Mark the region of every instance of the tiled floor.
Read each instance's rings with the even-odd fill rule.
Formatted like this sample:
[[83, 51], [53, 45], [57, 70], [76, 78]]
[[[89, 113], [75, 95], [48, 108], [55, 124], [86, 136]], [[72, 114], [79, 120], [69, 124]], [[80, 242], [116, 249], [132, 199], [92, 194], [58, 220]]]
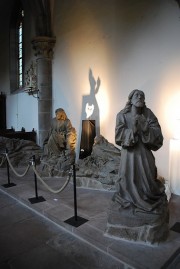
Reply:
[[[158, 269], [163, 268], [176, 269], [180, 268], [180, 235], [179, 230], [175, 231], [171, 229], [167, 241], [156, 246], [146, 245], [109, 238], [104, 236], [104, 232], [106, 227], [107, 211], [113, 192], [77, 188], [77, 218], [81, 217], [87, 221], [77, 227], [66, 222], [66, 221], [75, 216], [73, 185], [71, 181], [66, 188], [61, 193], [55, 194], [51, 192], [38, 180], [38, 197], [41, 196], [46, 200], [41, 202], [32, 204], [29, 199], [36, 197], [33, 171], [31, 169], [25, 177], [17, 177], [10, 169], [10, 181], [17, 185], [6, 189], [3, 185], [7, 183], [7, 170], [4, 168], [0, 168], [0, 193], [3, 197], [8, 195], [16, 200], [9, 200], [10, 205], [6, 206], [0, 205], [2, 214], [0, 216], [4, 232], [1, 231], [0, 236], [5, 236], [8, 230], [3, 225], [3, 219], [20, 203], [25, 206], [25, 218], [20, 208], [18, 221], [15, 226], [11, 225], [12, 229], [8, 237], [11, 243], [11, 237], [15, 237], [19, 233], [20, 223], [27, 222], [27, 228], [25, 238], [35, 226], [34, 234], [31, 238], [29, 243], [31, 247], [28, 255], [28, 246], [26, 252], [27, 258], [21, 256], [21, 261], [23, 265], [29, 260], [28, 264], [33, 264], [29, 261], [37, 256], [33, 248], [34, 238], [37, 233], [37, 242], [44, 228], [44, 234], [47, 232], [47, 239], [45, 236], [46, 245], [43, 244], [41, 249], [37, 246], [39, 255], [44, 255], [48, 263], [49, 260], [49, 267], [25, 267], [28, 268], [52, 268], [50, 269], [63, 268], [104, 268], [116, 269], [114, 268]], [[169, 203], [170, 211], [170, 229], [175, 224], [179, 228], [180, 218], [180, 196], [172, 195]], [[45, 182], [54, 190], [59, 188], [64, 184], [65, 178], [46, 178]], [[54, 237], [52, 233], [49, 239], [49, 224], [45, 224], [44, 216], [58, 225], [54, 225], [56, 231]], [[56, 261], [56, 254], [61, 252], [62, 264], [65, 264], [67, 258], [67, 267], [57, 267], [52, 261], [54, 256]], [[14, 240], [9, 257], [7, 259], [11, 258], [11, 252], [16, 252], [16, 241]], [[16, 168], [19, 173], [23, 172], [25, 168]], [[41, 228], [37, 221], [41, 222], [46, 225]], [[34, 212], [38, 214], [38, 221], [35, 218]], [[50, 252], [45, 248], [50, 245]], [[18, 267], [1, 267], [4, 268], [22, 268]], [[21, 254], [15, 254], [15, 259]], [[3, 253], [3, 248], [1, 244], [1, 253]], [[73, 253], [72, 258], [68, 255]], [[5, 260], [1, 258], [1, 263]], [[36, 221], [34, 225], [32, 220]]]

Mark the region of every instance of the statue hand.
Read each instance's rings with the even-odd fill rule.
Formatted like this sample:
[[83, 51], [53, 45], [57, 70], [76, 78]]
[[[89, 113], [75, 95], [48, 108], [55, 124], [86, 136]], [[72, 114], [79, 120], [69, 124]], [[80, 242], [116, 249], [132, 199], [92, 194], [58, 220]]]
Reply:
[[138, 130], [138, 115], [136, 115], [136, 116], [132, 118], [132, 119], [133, 133], [136, 134]]
[[144, 115], [138, 115], [138, 120], [137, 118], [138, 122], [138, 130], [140, 130], [144, 132], [147, 132], [148, 128], [148, 123]]

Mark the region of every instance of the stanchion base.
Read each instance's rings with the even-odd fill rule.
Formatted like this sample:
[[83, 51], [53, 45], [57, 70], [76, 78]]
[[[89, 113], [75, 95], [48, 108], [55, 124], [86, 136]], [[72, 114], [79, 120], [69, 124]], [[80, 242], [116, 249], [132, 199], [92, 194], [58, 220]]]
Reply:
[[42, 196], [38, 196], [40, 197], [35, 197], [27, 199], [32, 203], [30, 204], [33, 204], [46, 201]]
[[1, 185], [6, 188], [12, 187], [17, 185], [14, 183], [8, 183], [6, 184]]
[[87, 222], [88, 220], [78, 216], [76, 217], [74, 216], [70, 218], [65, 221], [64, 222], [69, 224], [75, 227], [78, 227], [83, 224]]

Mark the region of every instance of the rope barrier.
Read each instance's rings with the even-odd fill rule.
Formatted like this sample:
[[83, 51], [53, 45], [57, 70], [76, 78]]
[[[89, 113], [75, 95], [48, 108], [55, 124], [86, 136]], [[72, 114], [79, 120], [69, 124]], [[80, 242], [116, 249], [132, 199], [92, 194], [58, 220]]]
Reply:
[[52, 188], [48, 186], [48, 184], [44, 182], [44, 181], [39, 174], [35, 167], [35, 163], [32, 159], [30, 165], [29, 163], [24, 173], [22, 174], [17, 173], [17, 172], [14, 168], [11, 162], [7, 153], [5, 153], [5, 156], [2, 160], [0, 166], [2, 165], [5, 160], [5, 157], [6, 157], [7, 160], [10, 167], [15, 174], [16, 176], [20, 177], [24, 177], [26, 175], [32, 165], [33, 170], [37, 177], [46, 188], [51, 192], [55, 194], [59, 193], [65, 189], [65, 188], [68, 184], [70, 180], [72, 175], [72, 171], [69, 171], [69, 174], [65, 182], [61, 188], [57, 190], [53, 190]]
[[[35, 185], [36, 197], [30, 198], [29, 199], [30, 202], [34, 204], [34, 203], [41, 202], [45, 201], [45, 200], [42, 196], [38, 197], [37, 188], [37, 177], [45, 187], [51, 192], [55, 194], [59, 193], [65, 189], [65, 188], [68, 184], [71, 178], [73, 172], [74, 198], [74, 211], [75, 215], [71, 218], [65, 221], [67, 223], [76, 227], [77, 227], [88, 221], [88, 220], [85, 219], [77, 216], [77, 207], [76, 188], [76, 173], [75, 164], [73, 164], [68, 174], [68, 176], [65, 182], [61, 188], [57, 190], [53, 190], [52, 188], [48, 186], [48, 184], [44, 182], [44, 181], [41, 177], [36, 169], [36, 166], [35, 155], [33, 155], [31, 161], [23, 174], [20, 175], [20, 174], [16, 172], [12, 165], [8, 156], [7, 152], [6, 150], [5, 157], [6, 155], [7, 166], [8, 180], [8, 184], [4, 184], [3, 186], [7, 188], [7, 187], [11, 187], [17, 185], [13, 183], [10, 183], [9, 170], [9, 166], [10, 166], [12, 170], [17, 176], [21, 177], [25, 176], [31, 166], [32, 166], [34, 173], [35, 181]], [[2, 158], [0, 166], [2, 165], [5, 159], [6, 158]]]
[[68, 184], [71, 178], [72, 172], [69, 172], [69, 176], [67, 178], [65, 182], [61, 188], [57, 190], [53, 190], [52, 188], [48, 186], [48, 184], [44, 182], [44, 181], [40, 176], [38, 172], [35, 167], [34, 163], [32, 163], [33, 170], [37, 177], [46, 188], [51, 192], [55, 194], [59, 193], [64, 190], [64, 189]]
[[29, 170], [31, 165], [29, 163], [24, 173], [22, 174], [17, 173], [17, 172], [12, 165], [7, 153], [5, 154], [10, 167], [15, 174], [16, 176], [20, 177], [24, 177], [27, 173]]

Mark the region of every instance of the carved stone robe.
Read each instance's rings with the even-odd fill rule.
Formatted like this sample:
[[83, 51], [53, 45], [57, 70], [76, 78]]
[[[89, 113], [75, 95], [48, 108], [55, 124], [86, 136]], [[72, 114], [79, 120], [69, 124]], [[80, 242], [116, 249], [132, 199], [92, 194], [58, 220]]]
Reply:
[[157, 169], [155, 163], [155, 159], [151, 151], [152, 150], [156, 151], [163, 145], [163, 138], [160, 126], [156, 117], [151, 110], [144, 106], [143, 110], [143, 114], [145, 117], [148, 124], [148, 129], [145, 133], [141, 131], [135, 134], [133, 132], [133, 127], [131, 111], [127, 112], [120, 111], [117, 115], [116, 121], [115, 138], [116, 144], [122, 146], [121, 154], [121, 158], [119, 170], [119, 179], [117, 182], [117, 191], [112, 199], [119, 203], [123, 208], [132, 207], [134, 212], [141, 211], [150, 212], [158, 214], [160, 209], [159, 205], [167, 198], [164, 191], [164, 187], [161, 181], [157, 180]]
[[54, 117], [51, 124], [51, 128], [47, 138], [44, 142], [44, 145], [46, 149], [46, 154], [50, 156], [54, 155], [58, 156], [63, 150], [68, 149], [66, 150], [74, 149], [75, 145], [75, 130], [72, 126], [71, 122], [69, 119], [63, 120], [58, 120], [55, 118]]

